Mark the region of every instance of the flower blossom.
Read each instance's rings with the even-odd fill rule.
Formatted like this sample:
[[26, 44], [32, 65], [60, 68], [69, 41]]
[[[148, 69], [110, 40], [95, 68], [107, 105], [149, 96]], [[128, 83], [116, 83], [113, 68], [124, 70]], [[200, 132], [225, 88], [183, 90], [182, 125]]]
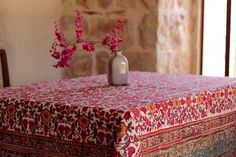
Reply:
[[59, 58], [60, 60], [56, 63], [58, 64], [52, 65], [57, 68], [60, 67], [68, 67], [70, 66], [68, 62], [70, 59], [71, 61], [72, 56], [74, 53], [76, 49], [76, 45], [74, 44], [71, 48], [67, 48], [63, 50], [60, 54], [60, 58]]
[[77, 12], [75, 22], [75, 28], [76, 28], [75, 32], [76, 38], [76, 42], [70, 45], [70, 46], [66, 43], [64, 35], [59, 28], [59, 26], [55, 21], [54, 24], [55, 30], [54, 35], [55, 33], [55, 39], [53, 43], [52, 44], [50, 52], [52, 57], [57, 60], [57, 63], [53, 66], [57, 68], [60, 67], [68, 67], [70, 66], [69, 62], [77, 48], [77, 44], [81, 44], [82, 45], [82, 49], [88, 52], [91, 52], [95, 50], [95, 43], [100, 43], [104, 46], [109, 46], [109, 49], [113, 52], [118, 51], [120, 46], [123, 41], [119, 33], [124, 32], [125, 30], [124, 26], [125, 22], [124, 20], [118, 20], [117, 23], [116, 27], [113, 28], [111, 34], [107, 33], [104, 38], [100, 41], [86, 41], [83, 39], [84, 33], [84, 29], [82, 23], [82, 18], [83, 18], [79, 12]]
[[[51, 56], [57, 60], [58, 60], [57, 64], [53, 65], [54, 67], [59, 68], [57, 67], [62, 67], [69, 66], [68, 62], [71, 58], [73, 54], [76, 50], [76, 46], [74, 43], [71, 48], [66, 44], [64, 36], [65, 35], [61, 32], [57, 23], [54, 23], [55, 31], [55, 35], [56, 37], [52, 45], [50, 52], [51, 52]], [[59, 51], [62, 50], [61, 52]]]
[[125, 21], [120, 19], [118, 20], [117, 29], [123, 32], [125, 31], [125, 26], [124, 28]]
[[83, 30], [82, 21], [82, 17], [79, 12], [77, 12], [76, 21], [75, 19], [76, 33], [76, 42], [79, 43], [83, 41]]
[[103, 39], [102, 40], [102, 45], [104, 46], [105, 45], [109, 45], [110, 43], [109, 44], [110, 38], [110, 34], [106, 34], [105, 38]]
[[110, 47], [110, 50], [114, 52], [114, 51], [118, 51], [119, 49], [120, 44], [123, 42], [123, 41], [120, 36], [119, 37], [118, 30], [116, 29], [112, 29], [112, 35]]
[[117, 23], [117, 27], [113, 28], [112, 31], [112, 35], [108, 34], [106, 34], [105, 38], [102, 39], [102, 45], [107, 45], [111, 48], [110, 49], [112, 52], [120, 50], [119, 49], [119, 47], [123, 41], [121, 37], [119, 35], [120, 32], [124, 32], [125, 31], [124, 24], [124, 20], [118, 20]]
[[95, 42], [86, 42], [81, 46], [83, 46], [83, 50], [90, 52], [95, 50]]

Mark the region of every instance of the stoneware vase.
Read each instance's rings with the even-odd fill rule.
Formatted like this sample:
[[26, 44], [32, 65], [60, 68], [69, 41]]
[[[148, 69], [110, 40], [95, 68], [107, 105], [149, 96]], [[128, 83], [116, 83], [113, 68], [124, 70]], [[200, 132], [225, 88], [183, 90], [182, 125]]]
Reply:
[[128, 84], [128, 62], [127, 58], [123, 55], [122, 56], [122, 51], [117, 51], [112, 53], [113, 55], [110, 59], [108, 65], [108, 83], [111, 85], [117, 86], [124, 85]]

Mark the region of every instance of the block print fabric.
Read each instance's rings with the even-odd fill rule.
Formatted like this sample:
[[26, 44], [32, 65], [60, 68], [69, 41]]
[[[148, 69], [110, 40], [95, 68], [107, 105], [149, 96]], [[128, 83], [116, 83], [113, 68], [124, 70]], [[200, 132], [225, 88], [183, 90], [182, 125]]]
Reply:
[[13, 154], [21, 156], [61, 156], [125, 156], [129, 157], [148, 156], [216, 156], [234, 151], [236, 145], [236, 80], [228, 78], [207, 77], [192, 75], [172, 75], [142, 72], [131, 72], [129, 75], [129, 85], [125, 86], [108, 86], [105, 75], [64, 80], [35, 83], [23, 86], [6, 88], [0, 89], [0, 151], [2, 155]]

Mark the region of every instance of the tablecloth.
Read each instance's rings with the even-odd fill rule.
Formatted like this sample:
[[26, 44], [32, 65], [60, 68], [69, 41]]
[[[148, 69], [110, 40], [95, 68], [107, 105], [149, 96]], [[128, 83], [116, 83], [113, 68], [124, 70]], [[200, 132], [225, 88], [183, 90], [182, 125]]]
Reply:
[[125, 156], [129, 157], [148, 156], [215, 156], [231, 152], [236, 146], [236, 79], [215, 77], [207, 77], [194, 75], [172, 74], [162, 74], [147, 72], [129, 72], [129, 84], [124, 86], [111, 86], [107, 84], [106, 75], [79, 78], [35, 83], [27, 85], [0, 89], [0, 151], [2, 155], [11, 154], [22, 156], [100, 156], [104, 157], [109, 156]]

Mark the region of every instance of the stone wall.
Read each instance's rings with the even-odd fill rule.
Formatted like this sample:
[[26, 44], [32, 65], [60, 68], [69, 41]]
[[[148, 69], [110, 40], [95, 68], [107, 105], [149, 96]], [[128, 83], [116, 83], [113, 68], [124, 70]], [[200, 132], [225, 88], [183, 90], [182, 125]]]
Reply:
[[158, 7], [158, 23], [157, 34], [158, 38], [157, 43], [157, 61], [158, 59], [157, 71], [167, 73], [191, 73], [195, 74], [199, 73], [200, 68], [199, 64], [200, 56], [200, 33], [201, 1], [197, 0], [159, 0]]
[[[198, 73], [199, 43], [199, 15], [200, 5], [198, 0], [114, 0], [62, 0], [63, 15], [60, 19], [60, 24], [62, 29], [66, 36], [67, 41], [71, 42], [75, 41], [74, 27], [75, 11], [80, 11], [84, 18], [84, 23], [86, 34], [87, 34], [86, 39], [91, 40], [97, 40], [102, 38], [108, 30], [109, 30], [116, 24], [116, 19], [125, 19], [127, 28], [124, 37], [124, 43], [122, 47], [124, 54], [129, 60], [129, 70], [154, 71], [168, 73]], [[64, 70], [64, 77], [66, 78], [106, 73], [107, 69], [107, 63], [110, 56], [110, 52], [108, 48], [98, 47], [95, 53], [91, 53], [89, 54], [80, 50], [76, 53], [71, 62], [72, 66], [69, 68]]]
[[[74, 41], [74, 19], [75, 11], [79, 10], [84, 17], [84, 24], [87, 36], [86, 38], [94, 40], [103, 38], [106, 32], [110, 30], [116, 24], [116, 20], [120, 18], [127, 20], [125, 36], [124, 34], [124, 43], [121, 49], [124, 49], [124, 54], [129, 60], [129, 70], [156, 71], [156, 44], [157, 38], [156, 34], [157, 22], [157, 0], [148, 0], [149, 2], [142, 0], [95, 0], [91, 1], [87, 0], [66, 0], [63, 2], [64, 10], [64, 15], [61, 19], [61, 25], [69, 41]], [[65, 77], [69, 77], [99, 74], [106, 73], [107, 69], [107, 63], [110, 56], [110, 50], [99, 47], [94, 54], [88, 54], [81, 51], [76, 53], [75, 57], [73, 59], [71, 68], [65, 70]]]

